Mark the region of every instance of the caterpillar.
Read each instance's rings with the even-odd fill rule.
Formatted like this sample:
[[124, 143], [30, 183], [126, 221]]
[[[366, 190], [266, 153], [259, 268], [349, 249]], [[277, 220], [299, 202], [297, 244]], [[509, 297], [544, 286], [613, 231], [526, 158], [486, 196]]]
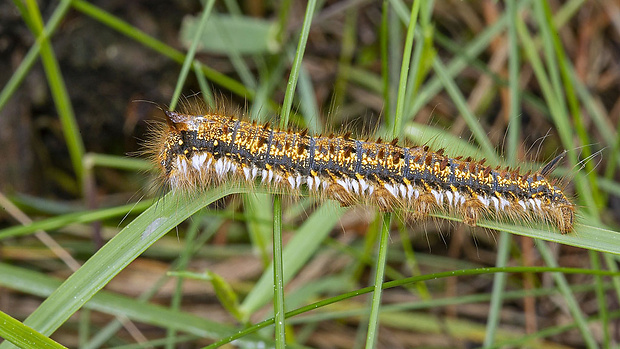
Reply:
[[415, 219], [423, 218], [434, 212], [443, 212], [461, 217], [464, 223], [474, 226], [481, 217], [495, 217], [513, 219], [540, 220], [553, 224], [564, 234], [572, 232], [575, 207], [561, 189], [551, 183], [546, 177], [557, 165], [564, 155], [558, 156], [537, 172], [521, 174], [517, 171], [489, 167], [485, 162], [461, 157], [452, 158], [445, 155], [443, 150], [433, 151], [427, 146], [402, 147], [398, 145], [398, 138], [389, 143], [381, 140], [367, 141], [351, 138], [350, 134], [323, 136], [312, 136], [303, 131], [281, 130], [217, 113], [195, 115], [165, 111], [167, 122], [155, 137], [152, 159], [161, 170], [164, 182], [173, 189], [188, 190], [198, 187], [205, 187], [229, 180], [257, 183], [287, 190], [299, 195], [304, 187], [311, 194], [322, 196], [338, 201], [343, 207], [358, 204], [373, 205], [384, 211], [403, 209], [411, 213]]

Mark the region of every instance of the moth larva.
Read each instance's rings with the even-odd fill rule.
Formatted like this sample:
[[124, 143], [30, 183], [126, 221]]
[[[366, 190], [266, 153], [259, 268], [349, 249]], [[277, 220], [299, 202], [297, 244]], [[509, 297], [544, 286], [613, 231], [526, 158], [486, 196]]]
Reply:
[[192, 115], [166, 111], [167, 125], [159, 134], [154, 158], [163, 173], [164, 181], [174, 189], [186, 190], [211, 185], [226, 180], [258, 182], [298, 193], [303, 186], [311, 193], [337, 200], [344, 206], [359, 204], [377, 205], [381, 210], [403, 209], [414, 213], [415, 217], [422, 218], [433, 212], [445, 212], [461, 217], [466, 224], [474, 226], [480, 217], [493, 216], [515, 219], [542, 220], [555, 224], [563, 234], [573, 230], [574, 206], [562, 191], [546, 179], [563, 155], [555, 159], [536, 173], [521, 174], [516, 171], [494, 169], [480, 161], [445, 156], [442, 150], [434, 152], [426, 146], [400, 147], [395, 140], [390, 143], [352, 139], [348, 135], [328, 136], [310, 136], [305, 131], [297, 132], [277, 129], [218, 114]]

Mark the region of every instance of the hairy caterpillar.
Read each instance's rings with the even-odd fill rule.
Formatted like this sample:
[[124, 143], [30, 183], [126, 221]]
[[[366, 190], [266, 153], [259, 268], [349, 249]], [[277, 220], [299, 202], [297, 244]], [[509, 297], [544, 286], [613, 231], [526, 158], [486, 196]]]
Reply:
[[192, 115], [166, 111], [167, 125], [156, 135], [153, 159], [162, 172], [164, 181], [174, 189], [188, 190], [196, 186], [203, 187], [227, 180], [258, 182], [299, 193], [303, 186], [310, 192], [336, 200], [344, 206], [359, 204], [377, 205], [381, 210], [405, 209], [418, 218], [426, 217], [430, 212], [447, 212], [462, 218], [466, 224], [474, 226], [479, 218], [490, 215], [515, 219], [542, 220], [556, 225], [563, 234], [573, 231], [574, 206], [562, 191], [544, 177], [552, 171], [564, 155], [559, 156], [536, 173], [521, 174], [516, 171], [494, 169], [478, 160], [445, 157], [442, 150], [435, 152], [425, 146], [403, 147], [397, 145], [397, 139], [389, 143], [351, 139], [349, 135], [312, 137], [305, 131], [280, 130], [216, 113], [201, 115]]

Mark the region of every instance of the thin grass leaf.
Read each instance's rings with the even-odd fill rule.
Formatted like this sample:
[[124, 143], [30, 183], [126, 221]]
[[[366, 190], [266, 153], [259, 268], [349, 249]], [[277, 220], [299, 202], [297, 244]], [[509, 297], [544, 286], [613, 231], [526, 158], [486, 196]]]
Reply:
[[[409, 76], [409, 71], [413, 46], [414, 34], [421, 2], [419, 1], [413, 1], [408, 27], [402, 58], [402, 63], [400, 73], [400, 77], [398, 85], [398, 90], [395, 114], [394, 119], [394, 126], [391, 134], [392, 138], [399, 136], [402, 128], [404, 113], [406, 89], [407, 85], [407, 80]], [[418, 65], [413, 70], [419, 70]]]
[[[569, 151], [577, 148], [572, 139], [572, 128], [569, 121], [562, 112], [561, 107], [561, 102], [557, 100], [551, 84], [541, 61], [537, 54], [534, 42], [523, 21], [517, 21], [517, 29], [520, 39], [523, 44], [527, 58], [531, 64], [544, 96], [548, 107], [549, 107], [550, 115], [557, 129], [565, 149], [569, 150], [567, 154], [571, 166], [575, 167], [578, 162], [575, 151]], [[584, 201], [585, 207], [595, 207], [596, 205], [589, 189], [589, 185], [582, 174], [576, 173], [574, 179], [577, 189], [580, 194], [579, 199]]]
[[[601, 322], [602, 327], [603, 335], [602, 341], [603, 347], [607, 348], [611, 347], [611, 340], [610, 331], [611, 325], [609, 322], [609, 314], [608, 307], [605, 294], [605, 287], [602, 278], [596, 275], [595, 280], [595, 290]], [[602, 270], [599, 257], [599, 253], [590, 250], [589, 252], [592, 268], [598, 270]]]
[[288, 125], [294, 94], [299, 76], [300, 69], [308, 38], [312, 20], [316, 6], [316, 0], [310, 0], [307, 6], [297, 48], [293, 62], [282, 107], [280, 117], [280, 128], [286, 128]]
[[[620, 232], [614, 231], [599, 227], [582, 224], [579, 223], [575, 224], [575, 231], [571, 234], [561, 234], [543, 225], [533, 226], [516, 225], [512, 223], [497, 222], [482, 220], [476, 224], [481, 227], [515, 234], [573, 246], [607, 253], [620, 254]], [[446, 216], [436, 216], [451, 220], [456, 219]]]
[[[481, 303], [488, 303], [492, 297], [492, 293], [477, 293], [479, 294], [462, 295], [424, 300], [418, 300], [411, 302], [404, 302], [396, 304], [387, 304], [382, 306], [381, 310], [387, 312], [419, 310], [429, 310], [448, 306]], [[320, 312], [317, 314], [307, 314], [302, 317], [289, 319], [289, 323], [294, 324], [301, 324], [322, 321], [344, 319], [356, 316], [364, 315], [368, 313], [368, 309], [364, 304], [357, 303], [347, 309], [327, 312]], [[552, 287], [525, 290], [507, 291], [504, 295], [504, 300], [513, 300], [517, 301], [527, 297], [540, 297], [555, 296], [559, 295], [559, 290], [554, 286]], [[577, 285], [570, 288], [572, 292], [581, 294], [595, 291], [594, 285]], [[606, 283], [604, 289], [609, 291], [613, 287], [610, 283]]]
[[[565, 97], [573, 119], [573, 124], [575, 128], [575, 132], [579, 137], [583, 146], [581, 150], [583, 158], [589, 158], [592, 153], [590, 149], [591, 140], [586, 129], [585, 121], [582, 116], [578, 102], [571, 79], [569, 69], [571, 64], [559, 39], [559, 35], [553, 26], [551, 10], [548, 3], [540, 3], [542, 15], [546, 19], [544, 23], [550, 33], [549, 35], [556, 55], [563, 84], [563, 91], [567, 97]], [[588, 160], [584, 165], [584, 171], [589, 181], [592, 198], [598, 205], [590, 209], [591, 215], [596, 216], [600, 216], [600, 209], [604, 204], [602, 196], [598, 189], [596, 172], [594, 170], [594, 162]]]
[[[530, 335], [525, 335], [521, 336], [517, 339], [511, 340], [505, 340], [495, 345], [488, 348], [489, 349], [497, 348], [514, 347], [520, 347], [529, 346], [530, 343], [536, 343], [539, 339], [544, 338], [551, 337], [563, 334], [568, 332], [577, 328], [576, 323], [572, 323], [549, 327], [541, 330]], [[620, 311], [616, 311], [611, 313], [611, 317], [616, 319], [620, 318]], [[586, 321], [593, 322], [598, 321], [598, 318], [590, 318]]]
[[44, 27], [42, 18], [36, 1], [32, 0], [27, 0], [26, 3], [30, 15], [30, 19], [35, 27], [35, 36], [40, 37], [41, 57], [48, 82], [61, 123], [63, 132], [73, 167], [77, 178], [77, 182], [80, 184], [83, 176], [82, 159], [85, 151], [69, 96], [59, 65], [48, 38], [44, 36]]
[[[413, 122], [411, 122], [405, 126], [402, 132], [404, 136], [415, 144], [423, 145], [427, 145], [433, 149], [446, 149], [446, 154], [452, 154], [449, 156], [469, 156], [473, 158], [482, 158], [481, 149], [472, 144], [466, 140], [446, 132], [445, 130], [430, 126]], [[491, 162], [488, 163], [499, 165], [499, 162], [495, 163]]]
[[[603, 254], [603, 257], [605, 261], [605, 263], [608, 269], [613, 272], [618, 272], [619, 269], [616, 260], [617, 262], [617, 257], [610, 254]], [[617, 300], [620, 300], [620, 278], [616, 277], [615, 276], [612, 280]]]
[[[506, 273], [498, 273], [494, 275], [492, 295], [490, 302], [489, 314], [486, 325], [484, 342], [484, 346], [490, 345], [495, 341], [497, 332], [499, 327], [500, 315], [504, 298], [505, 289], [507, 277]], [[508, 261], [511, 241], [511, 236], [506, 232], [501, 232], [500, 235], [497, 250], [498, 250], [495, 267], [505, 267]]]
[[206, 105], [212, 108], [216, 107], [215, 106], [215, 99], [212, 91], [207, 82], [207, 80], [203, 74], [200, 68], [200, 64], [194, 60], [193, 69], [195, 77], [196, 76], [200, 89], [202, 97]]
[[381, 216], [381, 230], [379, 234], [380, 238], [378, 248], [377, 259], [374, 272], [375, 276], [374, 279], [373, 294], [368, 322], [368, 329], [366, 339], [366, 348], [375, 348], [378, 337], [379, 316], [381, 300], [387, 255], [388, 238], [389, 236], [391, 220], [391, 213], [386, 213]]
[[25, 325], [3, 312], [0, 312], [0, 337], [5, 339], [5, 340], [25, 349], [66, 348], [58, 343]]
[[85, 153], [83, 160], [83, 166], [86, 168], [91, 169], [95, 167], [103, 167], [119, 169], [123, 170], [140, 171], [153, 170], [153, 164], [147, 160], [135, 158], [129, 158], [125, 156], [120, 156], [95, 153]]
[[274, 293], [273, 293], [275, 333], [276, 348], [285, 348], [286, 344], [285, 310], [284, 287], [284, 277], [282, 255], [282, 199], [280, 195], [275, 195], [273, 199], [273, 276], [274, 274], [273, 285]]

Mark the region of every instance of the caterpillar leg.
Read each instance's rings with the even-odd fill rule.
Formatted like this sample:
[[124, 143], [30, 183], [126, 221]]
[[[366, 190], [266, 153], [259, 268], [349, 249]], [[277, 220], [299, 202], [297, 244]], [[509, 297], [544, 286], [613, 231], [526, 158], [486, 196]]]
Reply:
[[417, 204], [414, 208], [414, 215], [415, 219], [424, 219], [430, 214], [432, 210], [438, 206], [435, 198], [432, 194], [426, 193], [422, 193], [419, 198]]
[[377, 205], [380, 211], [384, 212], [391, 211], [396, 207], [397, 207], [398, 201], [388, 190], [383, 187], [379, 187], [372, 193], [371, 201]]
[[326, 190], [326, 195], [331, 198], [339, 202], [342, 207], [347, 207], [351, 206], [356, 203], [356, 201], [353, 195], [340, 185], [330, 185]]
[[470, 226], [476, 226], [480, 211], [483, 208], [479, 200], [474, 198], [466, 200], [464, 204], [462, 209], [463, 217], [463, 222]]
[[555, 218], [556, 223], [559, 229], [562, 234], [567, 234], [573, 231], [574, 219], [574, 206], [563, 206], [559, 208]]

